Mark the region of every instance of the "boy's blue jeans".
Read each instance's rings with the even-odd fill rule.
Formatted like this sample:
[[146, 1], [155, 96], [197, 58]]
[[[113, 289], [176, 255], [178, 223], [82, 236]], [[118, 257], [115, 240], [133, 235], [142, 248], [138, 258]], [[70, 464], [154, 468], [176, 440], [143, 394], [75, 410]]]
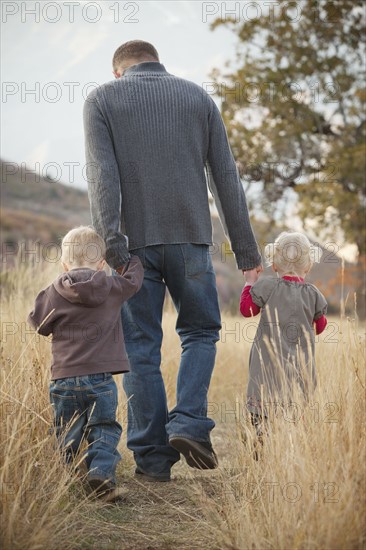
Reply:
[[[209, 442], [209, 435], [215, 424], [207, 415], [207, 394], [215, 360], [216, 344], [221, 326], [215, 275], [213, 269], [208, 245], [174, 244], [149, 246], [130, 252], [139, 256], [145, 269], [144, 281], [141, 290], [122, 305], [122, 319], [126, 347], [132, 371], [124, 375], [124, 388], [128, 398], [128, 423], [127, 442], [134, 455], [137, 466], [141, 471], [156, 476], [170, 472], [170, 467], [181, 458], [179, 453], [169, 445], [169, 437], [179, 435], [201, 442]], [[161, 372], [162, 314], [166, 288], [168, 288], [178, 314], [176, 329], [181, 341], [182, 353], [177, 381], [176, 406], [168, 413], [165, 388]]]
[[65, 454], [66, 461], [71, 462], [84, 438], [88, 444], [85, 459], [90, 477], [95, 476], [108, 479], [115, 483], [115, 472], [117, 464], [121, 458], [117, 448], [122, 431], [120, 424], [116, 420], [116, 412], [118, 401], [118, 394], [115, 381], [110, 373], [103, 373], [59, 379], [50, 383], [50, 400], [54, 410], [54, 424], [61, 451]]

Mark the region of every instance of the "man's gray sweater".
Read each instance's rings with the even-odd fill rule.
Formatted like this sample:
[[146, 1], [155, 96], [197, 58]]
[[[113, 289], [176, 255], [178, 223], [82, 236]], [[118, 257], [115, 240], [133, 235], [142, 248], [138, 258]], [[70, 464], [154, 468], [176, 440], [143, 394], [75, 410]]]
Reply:
[[95, 89], [87, 98], [84, 108], [84, 121], [88, 186], [93, 225], [98, 233], [105, 239], [107, 247], [107, 262], [115, 269], [125, 264], [129, 256], [128, 251], [151, 245], [182, 243], [212, 244], [212, 232], [208, 196], [207, 181], [214, 198], [223, 224], [240, 269], [252, 269], [262, 262], [251, 227], [244, 191], [228, 141], [227, 134], [219, 111], [211, 97], [198, 85], [168, 73], [163, 65], [157, 62], [148, 62], [135, 65], [126, 70], [121, 78]]

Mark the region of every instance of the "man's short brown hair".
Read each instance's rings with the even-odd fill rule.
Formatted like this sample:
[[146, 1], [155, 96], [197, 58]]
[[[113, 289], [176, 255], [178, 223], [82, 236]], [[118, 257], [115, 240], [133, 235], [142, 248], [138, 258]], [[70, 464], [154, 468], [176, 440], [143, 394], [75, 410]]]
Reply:
[[118, 70], [125, 60], [130, 59], [134, 59], [138, 61], [145, 59], [151, 59], [151, 61], [159, 61], [159, 56], [157, 51], [153, 45], [147, 42], [140, 40], [133, 40], [125, 43], [120, 46], [115, 52], [113, 58], [113, 68], [115, 71]]

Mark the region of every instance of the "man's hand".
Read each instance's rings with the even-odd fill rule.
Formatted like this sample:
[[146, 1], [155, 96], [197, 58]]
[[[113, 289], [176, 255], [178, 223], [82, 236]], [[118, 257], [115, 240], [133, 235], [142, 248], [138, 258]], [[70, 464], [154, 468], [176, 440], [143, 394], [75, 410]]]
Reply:
[[261, 272], [263, 272], [263, 267], [260, 263], [260, 265], [250, 270], [242, 270], [243, 274], [245, 277], [246, 282], [251, 285], [253, 285], [258, 279]]

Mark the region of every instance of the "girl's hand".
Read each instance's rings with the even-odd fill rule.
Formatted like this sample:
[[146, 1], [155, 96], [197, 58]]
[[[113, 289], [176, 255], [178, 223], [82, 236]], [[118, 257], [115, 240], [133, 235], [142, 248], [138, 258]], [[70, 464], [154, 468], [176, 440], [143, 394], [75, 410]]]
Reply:
[[251, 285], [253, 285], [258, 279], [263, 269], [262, 265], [261, 265], [251, 270], [246, 270], [248, 271], [243, 270], [243, 273], [245, 277], [246, 282]]

